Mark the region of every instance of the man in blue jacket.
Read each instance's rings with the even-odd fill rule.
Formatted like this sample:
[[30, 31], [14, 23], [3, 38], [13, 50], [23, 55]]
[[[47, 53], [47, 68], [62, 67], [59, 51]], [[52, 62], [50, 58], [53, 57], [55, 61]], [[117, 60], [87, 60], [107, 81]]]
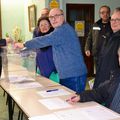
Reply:
[[63, 11], [58, 8], [55, 8], [51, 10], [49, 14], [49, 19], [53, 27], [55, 28], [54, 31], [47, 35], [40, 37], [38, 37], [26, 42], [25, 44], [20, 43], [16, 43], [15, 46], [21, 48], [27, 47], [25, 48], [30, 49], [42, 48], [48, 46], [52, 46], [53, 53], [53, 57], [54, 63], [60, 78], [60, 84], [61, 84], [79, 93], [85, 89], [86, 81], [87, 70], [86, 67], [81, 50], [80, 44], [76, 33], [74, 29], [68, 24], [65, 21]]

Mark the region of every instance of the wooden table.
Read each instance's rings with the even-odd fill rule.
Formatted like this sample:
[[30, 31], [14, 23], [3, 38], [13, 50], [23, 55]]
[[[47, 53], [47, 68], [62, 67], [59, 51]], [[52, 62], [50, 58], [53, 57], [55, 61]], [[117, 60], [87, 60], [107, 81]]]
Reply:
[[[39, 102], [38, 101], [38, 100], [43, 99], [37, 92], [43, 90], [56, 89], [64, 89], [70, 92], [72, 94], [68, 95], [59, 96], [60, 99], [64, 100], [76, 93], [65, 87], [46, 78], [41, 76], [37, 76], [34, 74], [29, 74], [29, 72], [23, 69], [19, 66], [15, 66], [15, 68], [14, 68], [9, 71], [9, 75], [29, 75], [35, 79], [38, 82], [42, 85], [43, 85], [43, 87], [27, 89], [20, 89], [16, 88], [15, 84], [9, 82], [9, 80], [4, 79], [0, 81], [0, 85], [3, 90], [8, 94], [8, 104], [9, 120], [13, 120], [12, 105], [12, 98], [15, 102], [20, 108], [27, 116], [27, 117], [31, 117], [36, 116], [43, 115], [55, 112], [59, 110], [50, 110], [48, 109], [43, 105]], [[78, 103], [74, 104], [71, 108], [61, 109], [60, 110], [64, 110], [69, 109], [92, 106], [98, 105], [98, 103], [94, 102], [88, 102], [84, 103]], [[109, 109], [105, 108], [106, 110], [110, 111]], [[116, 120], [120, 120], [118, 119], [113, 119]], [[116, 112], [115, 114], [117, 114]]]

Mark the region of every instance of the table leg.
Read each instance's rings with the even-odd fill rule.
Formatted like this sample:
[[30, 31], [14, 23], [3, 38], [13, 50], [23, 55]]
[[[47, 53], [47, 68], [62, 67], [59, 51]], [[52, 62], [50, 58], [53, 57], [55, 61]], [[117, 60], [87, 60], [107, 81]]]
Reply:
[[10, 95], [8, 95], [8, 110], [9, 120], [13, 120], [13, 114], [12, 107], [13, 109], [12, 104], [12, 99]]

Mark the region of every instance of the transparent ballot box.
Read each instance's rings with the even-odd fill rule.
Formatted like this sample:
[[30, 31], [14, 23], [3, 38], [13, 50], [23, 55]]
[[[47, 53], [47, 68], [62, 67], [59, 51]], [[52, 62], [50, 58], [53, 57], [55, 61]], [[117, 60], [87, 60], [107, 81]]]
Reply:
[[0, 53], [1, 59], [2, 68], [1, 79], [4, 78], [8, 77], [10, 72], [25, 71], [31, 72], [35, 73], [36, 71], [36, 64], [35, 60], [36, 56], [36, 52], [27, 50], [13, 50], [12, 52], [8, 52], [6, 47], [0, 49], [2, 49], [1, 55]]

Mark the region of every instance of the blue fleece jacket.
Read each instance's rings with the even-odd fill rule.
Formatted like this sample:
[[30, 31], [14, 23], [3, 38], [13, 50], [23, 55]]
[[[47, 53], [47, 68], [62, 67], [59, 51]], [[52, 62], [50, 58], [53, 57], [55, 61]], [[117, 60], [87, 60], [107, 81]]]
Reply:
[[48, 46], [52, 46], [53, 53], [53, 57], [54, 63], [55, 65], [60, 78], [61, 79], [65, 79], [67, 78], [81, 76], [87, 73], [87, 71], [86, 66], [84, 62], [83, 57], [81, 50], [80, 44], [76, 33], [72, 27], [69, 24], [65, 23], [64, 24], [56, 28], [55, 29], [54, 31], [47, 35], [40, 37], [33, 38], [32, 40], [28, 41], [24, 44], [27, 49], [33, 49], [42, 48]]

